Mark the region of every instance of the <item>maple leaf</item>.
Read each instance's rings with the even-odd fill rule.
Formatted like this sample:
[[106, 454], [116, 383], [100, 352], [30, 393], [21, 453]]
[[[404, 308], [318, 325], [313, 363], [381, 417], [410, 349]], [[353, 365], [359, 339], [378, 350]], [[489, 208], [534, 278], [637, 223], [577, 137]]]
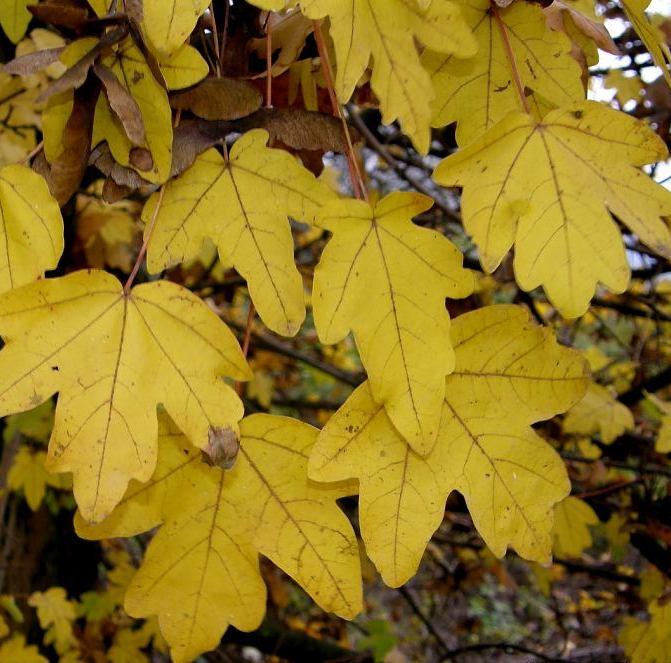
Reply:
[[456, 369], [447, 377], [441, 424], [436, 445], [427, 457], [417, 455], [395, 429], [382, 407], [375, 402], [367, 383], [358, 388], [322, 430], [310, 459], [309, 477], [318, 481], [339, 481], [356, 478], [360, 481], [359, 513], [361, 530], [368, 554], [389, 586], [400, 586], [415, 573], [428, 540], [443, 520], [445, 501], [452, 489], [463, 493], [476, 528], [494, 554], [501, 557], [509, 544], [524, 558], [547, 563], [551, 551], [552, 507], [569, 493], [570, 485], [561, 458], [529, 425], [565, 410], [580, 398], [586, 386], [586, 366], [577, 352], [558, 347], [549, 330], [530, 324], [527, 312], [520, 307], [499, 304], [457, 317], [452, 323], [452, 341], [456, 356]]
[[108, 517], [98, 523], [91, 523], [83, 518], [80, 511], [76, 513], [74, 522], [77, 534], [82, 538], [91, 539], [100, 539], [122, 537], [130, 537], [154, 528], [161, 524], [163, 503], [167, 495], [186, 490], [188, 485], [185, 481], [186, 474], [185, 469], [188, 465], [201, 462], [201, 454], [165, 414], [158, 417], [158, 454], [156, 466], [150, 481], [144, 483], [136, 480], [131, 480], [123, 497]]
[[[475, 40], [461, 16], [460, 4], [446, 0], [434, 0], [429, 3], [412, 0], [357, 0], [347, 3], [337, 0], [301, 0], [300, 10], [311, 19], [329, 18], [331, 36], [334, 43], [337, 64], [336, 91], [341, 103], [347, 102], [372, 59], [371, 87], [380, 101], [383, 122], [388, 125], [398, 118], [404, 130], [421, 153], [426, 153], [429, 147], [431, 111], [430, 106], [434, 93], [430, 77], [421, 65], [415, 39], [433, 51], [441, 53], [454, 53], [462, 57], [473, 56], [476, 51]], [[267, 9], [280, 9], [285, 3], [279, 0], [252, 0], [252, 3]]]
[[15, 44], [19, 42], [25, 34], [31, 19], [31, 15], [27, 8], [31, 4], [33, 4], [33, 0], [12, 0], [0, 3], [0, 26], [8, 38]]
[[143, 12], [142, 29], [149, 42], [150, 46], [161, 56], [169, 55], [183, 45], [193, 30], [200, 15], [204, 13], [210, 3], [210, 0], [143, 0], [142, 5]]
[[24, 635], [16, 635], [11, 638], [0, 645], [0, 663], [15, 663], [19, 661], [22, 663], [48, 663], [48, 659], [39, 654], [37, 647], [33, 645], [27, 645], [26, 640]]
[[[320, 182], [286, 151], [267, 148], [268, 134], [265, 130], [251, 130], [236, 141], [227, 160], [213, 148], [205, 152], [178, 178], [167, 183], [148, 248], [148, 268], [153, 273], [196, 256], [206, 238], [211, 237], [217, 244], [222, 262], [233, 265], [247, 281], [250, 294], [261, 317], [267, 326], [280, 334], [294, 336], [305, 318], [303, 283], [294, 261], [292, 236], [287, 216], [310, 223], [321, 205], [335, 197], [325, 184]], [[143, 211], [145, 221], [151, 220], [158, 197], [157, 193], [147, 203]]]
[[45, 629], [44, 644], [53, 644], [58, 653], [63, 653], [71, 647], [76, 640], [72, 631], [72, 624], [76, 617], [74, 604], [68, 600], [65, 589], [61, 587], [53, 587], [43, 592], [34, 592], [28, 599], [28, 605], [36, 608], [40, 626]]
[[657, 67], [661, 69], [667, 82], [671, 87], [671, 49], [667, 43], [663, 31], [653, 24], [646, 15], [645, 9], [651, 4], [651, 0], [621, 0], [621, 3], [632, 26], [639, 35]]
[[10, 165], [0, 169], [0, 252], [0, 293], [28, 283], [44, 275], [45, 271], [56, 268], [63, 251], [63, 222], [58, 204], [51, 195], [44, 179], [29, 168], [19, 165]]
[[315, 224], [332, 232], [333, 236], [323, 252], [315, 272], [312, 301], [316, 326], [321, 342], [332, 344], [342, 340], [352, 329], [376, 401], [384, 405], [391, 420], [419, 454], [430, 452], [437, 437], [445, 386], [444, 377], [454, 368], [454, 354], [449, 343], [449, 316], [445, 306], [445, 297], [466, 297], [473, 289], [472, 273], [462, 268], [462, 255], [455, 246], [440, 233], [415, 226], [410, 218], [432, 207], [432, 199], [421, 194], [394, 191], [373, 206], [361, 201], [345, 200], [332, 202], [318, 213]]
[[[325, 609], [351, 619], [362, 607], [358, 545], [350, 524], [334, 500], [352, 493], [352, 485], [321, 486], [307, 480], [308, 454], [319, 431], [291, 418], [256, 414], [241, 421], [240, 451], [233, 469], [228, 472], [183, 456], [184, 438], [162, 439], [163, 447], [170, 442], [177, 447], [167, 455], [143, 494], [138, 486], [129, 488], [128, 500], [119, 507], [128, 512], [135, 507], [135, 530], [154, 528], [157, 523], [158, 506], [163, 524], [147, 550], [145, 558], [126, 595], [125, 609], [134, 616], [158, 614], [162, 633], [170, 643], [174, 661], [186, 661], [216, 646], [229, 623], [242, 630], [253, 630], [259, 627], [265, 611], [266, 589], [258, 569], [258, 553], [265, 555], [292, 577]], [[85, 535], [116, 536], [118, 531], [128, 532], [122, 515], [108, 527], [105, 521], [95, 530], [77, 527]]]
[[604, 444], [611, 444], [617, 437], [634, 428], [634, 419], [630, 410], [624, 405], [618, 402], [606, 387], [590, 382], [584, 397], [568, 411], [562, 425], [563, 432], [575, 434], [592, 436], [598, 434]]
[[[426, 51], [421, 58], [430, 75], [437, 95], [432, 104], [432, 125], [438, 127], [457, 121], [457, 139], [460, 145], [466, 145], [481, 135], [509, 112], [520, 109], [520, 101], [515, 76], [519, 74], [520, 84], [558, 106], [566, 105], [584, 98], [579, 66], [570, 56], [571, 43], [563, 33], [548, 29], [542, 9], [537, 5], [516, 2], [505, 9], [492, 8], [489, 0], [478, 0], [460, 5], [462, 12], [478, 43], [477, 55], [467, 59]], [[519, 62], [518, 72], [514, 73], [510, 68]]]
[[650, 179], [639, 167], [666, 158], [667, 150], [662, 140], [643, 122], [593, 102], [582, 102], [569, 108], [552, 111], [539, 121], [526, 114], [512, 113], [467, 147], [439, 164], [433, 177], [442, 185], [463, 187], [462, 210], [465, 228], [474, 238], [479, 250], [481, 263], [487, 272], [494, 271], [514, 242], [515, 248], [514, 265], [516, 280], [527, 292], [542, 284], [553, 305], [566, 317], [576, 317], [584, 313], [599, 281], [615, 292], [622, 292], [627, 287], [630, 272], [620, 234], [608, 211], [614, 214], [649, 247], [662, 256], [671, 257], [671, 232], [662, 217], [671, 214], [671, 193]]
[[583, 551], [592, 545], [592, 537], [589, 527], [599, 523], [598, 517], [592, 508], [583, 500], [573, 496], [569, 496], [554, 507], [553, 550], [554, 554], [560, 557], [580, 557]]
[[220, 379], [222, 373], [241, 380], [251, 375], [233, 334], [199, 298], [174, 283], [158, 281], [138, 286], [126, 297], [119, 281], [108, 273], [92, 270], [31, 284], [0, 297], [0, 332], [6, 344], [0, 353], [0, 413], [5, 414], [31, 409], [59, 391], [54, 428], [49, 445], [47, 470], [73, 473], [75, 497], [87, 520], [97, 521], [105, 517], [122, 497], [129, 478], [149, 479], [156, 463], [156, 405], [161, 402], [195, 446], [206, 447], [210, 428], [234, 428], [242, 415], [242, 405], [232, 389]]
[[649, 622], [643, 622], [631, 617], [625, 617], [623, 627], [617, 637], [631, 663], [660, 663], [668, 659], [668, 653], [671, 646], [671, 603], [653, 601], [647, 606], [651, 617]]
[[26, 446], [21, 446], [18, 451], [9, 470], [7, 477], [7, 487], [14, 491], [23, 490], [24, 496], [31, 510], [36, 511], [41, 504], [46, 492], [46, 487], [62, 488], [67, 487], [67, 483], [62, 476], [49, 473], [45, 470], [46, 453], [42, 451], [32, 451]]

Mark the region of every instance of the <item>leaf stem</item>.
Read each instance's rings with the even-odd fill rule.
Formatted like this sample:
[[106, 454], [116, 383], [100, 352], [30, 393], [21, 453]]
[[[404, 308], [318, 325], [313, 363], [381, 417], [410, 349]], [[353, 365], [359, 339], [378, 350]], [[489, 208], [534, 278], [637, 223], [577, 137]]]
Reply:
[[351, 183], [355, 197], [359, 199], [368, 200], [365, 184], [355, 154], [348, 125], [337, 97], [335, 90], [330, 59], [319, 20], [313, 20], [313, 29], [318, 49], [322, 71], [326, 82], [334, 116], [339, 117], [343, 127], [343, 131], [348, 147], [347, 157]]
[[524, 92], [524, 88], [519, 71], [513, 50], [511, 45], [506, 27], [500, 15], [498, 7], [495, 2], [491, 0], [490, 5], [490, 9], [498, 27], [504, 46], [511, 71], [512, 76], [519, 98], [522, 107], [525, 113], [530, 114], [530, 108]]
[[149, 223], [147, 226], [142, 245], [130, 274], [123, 288], [124, 294], [127, 297], [146, 254], [149, 242], [154, 229], [165, 191], [165, 186], [161, 186], [159, 191], [158, 198]]

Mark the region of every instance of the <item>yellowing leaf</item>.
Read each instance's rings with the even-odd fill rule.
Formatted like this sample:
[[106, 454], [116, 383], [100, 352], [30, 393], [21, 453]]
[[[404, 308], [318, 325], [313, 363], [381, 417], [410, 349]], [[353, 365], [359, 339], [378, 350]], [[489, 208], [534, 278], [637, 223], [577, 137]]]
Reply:
[[525, 558], [546, 563], [550, 558], [553, 506], [568, 494], [570, 486], [563, 463], [557, 454], [529, 425], [568, 408], [582, 395], [586, 383], [584, 362], [577, 353], [557, 346], [549, 331], [531, 324], [524, 308], [512, 306], [491, 306], [458, 317], [452, 324], [452, 340], [456, 356], [456, 369], [447, 378], [441, 424], [436, 445], [427, 457], [418, 456], [398, 433], [380, 405], [374, 402], [368, 383], [358, 388], [322, 430], [310, 460], [310, 477], [321, 482], [358, 478], [360, 483], [359, 513], [361, 530], [367, 551], [388, 585], [399, 586], [414, 574], [428, 540], [442, 522], [446, 498], [453, 489], [463, 494], [477, 530], [494, 553], [501, 557], [509, 545]]
[[56, 268], [63, 250], [63, 222], [58, 204], [51, 195], [44, 179], [29, 168], [19, 165], [9, 165], [0, 170], [0, 293], [33, 281], [44, 275], [45, 271]]
[[182, 46], [193, 30], [200, 15], [204, 13], [210, 3], [210, 0], [143, 0], [143, 17], [142, 26], [144, 33], [153, 49], [160, 55], [167, 55], [172, 53]]
[[420, 152], [427, 153], [429, 145], [431, 112], [430, 106], [434, 93], [429, 75], [421, 65], [415, 39], [437, 53], [456, 53], [463, 58], [475, 54], [476, 44], [460, 13], [459, 4], [448, 0], [434, 0], [429, 4], [403, 0], [356, 0], [350, 3], [339, 0], [304, 0], [300, 2], [301, 11], [310, 18], [316, 19], [328, 16], [330, 21], [330, 33], [335, 46], [337, 66], [336, 89], [341, 103], [348, 101], [372, 58], [371, 87], [380, 101], [383, 122], [389, 124], [398, 118], [405, 132], [413, 141]]
[[609, 444], [626, 431], [634, 429], [634, 420], [631, 411], [625, 406], [617, 401], [608, 389], [595, 383], [591, 382], [582, 400], [569, 410], [563, 422], [562, 428], [565, 433], [571, 433], [581, 435], [599, 435], [603, 443]]
[[232, 389], [221, 381], [222, 373], [242, 380], [251, 376], [233, 334], [201, 300], [176, 284], [158, 281], [138, 286], [126, 297], [120, 283], [110, 274], [94, 270], [38, 282], [10, 292], [0, 298], [0, 332], [6, 343], [0, 354], [0, 414], [29, 410], [59, 391], [55, 424], [49, 447], [47, 469], [58, 472], [73, 472], [75, 497], [86, 520], [98, 521], [105, 517], [122, 497], [129, 479], [148, 480], [156, 464], [156, 405], [161, 402], [194, 445], [206, 448], [210, 427], [234, 428], [242, 413], [242, 405]]
[[662, 71], [667, 82], [671, 87], [671, 50], [661, 29], [654, 25], [645, 14], [645, 8], [651, 4], [650, 0], [621, 0], [622, 5], [631, 24], [644, 43], [654, 62]]
[[649, 247], [664, 257], [671, 257], [671, 232], [663, 218], [671, 213], [671, 193], [650, 179], [639, 167], [667, 157], [666, 147], [656, 134], [642, 122], [593, 102], [584, 102], [565, 109], [552, 111], [539, 122], [525, 114], [512, 113], [467, 147], [439, 164], [434, 177], [442, 185], [463, 187], [462, 212], [466, 229], [478, 245], [482, 265], [489, 273], [495, 269], [514, 243], [515, 247], [514, 269], [517, 282], [526, 291], [542, 285], [552, 303], [565, 317], [576, 317], [584, 313], [599, 281], [615, 292], [622, 292], [627, 286], [630, 272], [620, 234], [608, 211], [614, 214]]
[[29, 506], [33, 511], [37, 510], [41, 504], [45, 494], [47, 486], [63, 487], [62, 479], [57, 475], [50, 474], [45, 470], [46, 453], [42, 451], [32, 451], [26, 446], [20, 446], [7, 475], [7, 486], [13, 491], [22, 490]]
[[[280, 334], [293, 335], [298, 331], [305, 315], [303, 284], [293, 258], [293, 241], [287, 216], [310, 223], [321, 205], [334, 197], [333, 193], [286, 152], [267, 148], [268, 133], [262, 130], [252, 130], [235, 142], [228, 162], [213, 148], [200, 155], [192, 166], [179, 177], [167, 184], [148, 248], [148, 268], [152, 273], [197, 256], [206, 237], [210, 237], [217, 243], [221, 262], [233, 265], [247, 280], [251, 297], [266, 325]], [[151, 219], [158, 195], [148, 201], [143, 212], [145, 222]]]
[[48, 659], [39, 654], [37, 647], [33, 645], [27, 645], [23, 635], [16, 635], [0, 645], [0, 663], [48, 663]]
[[410, 218], [432, 207], [432, 199], [420, 194], [395, 192], [382, 199], [374, 208], [365, 202], [349, 200], [335, 201], [319, 213], [315, 224], [334, 233], [315, 271], [313, 301], [315, 322], [321, 342], [331, 344], [340, 341], [352, 330], [364, 365], [367, 371], [374, 400], [384, 405], [391, 420], [415, 451], [423, 455], [431, 450], [437, 436], [445, 387], [444, 378], [454, 367], [454, 354], [448, 341], [450, 323], [445, 304], [445, 297], [465, 297], [473, 291], [473, 279], [471, 273], [463, 269], [461, 252], [440, 233], [415, 226]]
[[30, 4], [34, 4], [33, 0], [4, 0], [0, 4], [0, 26], [8, 38], [15, 44], [19, 42], [25, 34], [29, 23], [31, 19], [31, 15], [27, 8]]
[[[114, 53], [102, 59], [102, 63], [111, 69], [121, 84], [125, 86], [136, 102], [140, 110], [146, 134], [146, 146], [151, 153], [153, 164], [149, 170], [136, 169], [144, 178], [152, 182], [163, 182], [169, 177], [172, 160], [172, 115], [165, 89], [156, 79], [144, 56], [131, 39], [127, 39], [119, 45]], [[124, 166], [130, 166], [130, 153], [133, 146], [129, 139], [121, 143], [118, 138], [108, 140], [114, 159]], [[103, 134], [103, 138], [107, 139], [107, 133], [114, 130], [104, 123], [98, 128]]]
[[88, 539], [98, 539], [133, 536], [158, 526], [162, 521], [162, 507], [167, 494], [188, 491], [188, 484], [184, 482], [187, 474], [184, 470], [188, 465], [200, 462], [201, 456], [200, 452], [192, 446], [167, 415], [160, 415], [158, 421], [158, 457], [156, 467], [150, 480], [146, 484], [132, 479], [123, 498], [108, 517], [99, 523], [88, 523], [78, 511], [75, 517], [76, 532], [80, 537]]
[[209, 69], [208, 64], [196, 49], [189, 45], [184, 45], [168, 58], [158, 63], [159, 67], [164, 78], [166, 85], [169, 90], [175, 90], [192, 86], [207, 76]]
[[662, 663], [668, 659], [669, 648], [671, 647], [671, 603], [661, 604], [654, 600], [649, 606], [650, 622], [641, 622], [631, 617], [625, 617], [624, 625], [619, 634], [618, 639], [627, 654], [628, 660], [632, 663]]
[[459, 144], [466, 145], [481, 135], [511, 111], [521, 110], [519, 94], [511, 68], [509, 45], [522, 85], [558, 106], [566, 105], [584, 98], [579, 66], [570, 56], [571, 45], [565, 34], [546, 28], [546, 19], [540, 6], [519, 1], [504, 9], [492, 7], [489, 0], [477, 0], [460, 5], [462, 12], [478, 43], [478, 52], [468, 59], [426, 51], [421, 60], [431, 76], [436, 92], [432, 107], [432, 125], [439, 127], [457, 121], [457, 137]]
[[[161, 631], [171, 645], [173, 660], [181, 663], [215, 647], [229, 623], [244, 631], [257, 629], [265, 612], [266, 590], [258, 569], [258, 553], [265, 555], [290, 575], [325, 609], [351, 619], [361, 608], [359, 550], [350, 523], [334, 501], [350, 492], [349, 486], [321, 486], [307, 480], [308, 455], [318, 431], [294, 419], [258, 414], [241, 422], [241, 447], [233, 470], [225, 471], [198, 461], [190, 462], [179, 456], [185, 440], [176, 437], [162, 442], [175, 445], [178, 451], [169, 454], [171, 466], [159, 466], [151, 489], [157, 498], [157, 485], [172, 471], [172, 487], [163, 491], [161, 513], [163, 524], [147, 550], [144, 562], [127, 591], [126, 610], [135, 617], [158, 614]], [[137, 513], [144, 509], [146, 529], [156, 525], [156, 513], [143, 496], [133, 496], [130, 487], [129, 501], [140, 499]], [[113, 525], [103, 535], [117, 534]], [[120, 508], [130, 510], [129, 502]]]
[[560, 557], [579, 557], [583, 551], [592, 545], [592, 537], [588, 526], [598, 524], [599, 520], [593, 509], [584, 500], [570, 496], [555, 506], [554, 515], [553, 544], [553, 552]]
[[35, 592], [28, 598], [28, 605], [36, 608], [40, 626], [46, 630], [44, 641], [46, 645], [53, 644], [59, 653], [63, 653], [72, 646], [75, 640], [72, 630], [72, 624], [76, 617], [74, 604], [67, 599], [66, 591], [61, 587], [53, 587], [43, 592]]

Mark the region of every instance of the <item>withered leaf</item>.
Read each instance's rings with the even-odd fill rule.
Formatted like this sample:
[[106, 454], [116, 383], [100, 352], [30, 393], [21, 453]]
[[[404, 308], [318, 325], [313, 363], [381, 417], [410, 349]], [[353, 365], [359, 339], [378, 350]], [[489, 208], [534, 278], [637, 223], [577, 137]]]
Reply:
[[86, 80], [89, 70], [100, 53], [105, 49], [123, 39], [128, 33], [128, 26], [120, 26], [102, 36], [98, 43], [60, 77], [48, 86], [39, 96], [37, 101], [41, 103], [46, 101], [54, 95], [73, 89], [79, 88]]
[[59, 156], [52, 162], [50, 171], [47, 179], [51, 192], [62, 207], [76, 191], [87, 167], [90, 151], [95, 107], [99, 93], [98, 87], [90, 82], [75, 91], [72, 111], [64, 130], [62, 139], [63, 149]]
[[95, 63], [93, 67], [94, 72], [103, 85], [107, 99], [112, 110], [119, 119], [129, 139], [135, 144], [143, 144], [146, 138], [144, 125], [140, 109], [137, 103], [126, 87], [121, 84], [111, 69], [100, 63]]
[[89, 14], [86, 8], [69, 3], [59, 2], [58, 1], [52, 2], [47, 1], [28, 6], [28, 10], [38, 21], [56, 26], [77, 29], [81, 28], [89, 19]]
[[63, 50], [63, 47], [55, 48], [45, 49], [26, 54], [13, 59], [1, 67], [4, 73], [21, 76], [28, 76], [36, 73], [40, 71], [58, 60]]

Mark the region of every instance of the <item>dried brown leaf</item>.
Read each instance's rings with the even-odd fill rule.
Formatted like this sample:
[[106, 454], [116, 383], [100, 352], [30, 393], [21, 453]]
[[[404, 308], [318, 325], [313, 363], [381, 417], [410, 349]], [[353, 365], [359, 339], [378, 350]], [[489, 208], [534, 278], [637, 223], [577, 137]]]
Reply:
[[13, 59], [1, 67], [4, 73], [21, 76], [28, 76], [36, 73], [40, 71], [58, 60], [64, 48], [60, 47], [56, 48], [45, 49], [26, 54]]
[[93, 127], [95, 107], [99, 93], [97, 86], [89, 83], [84, 85], [75, 91], [72, 111], [64, 129], [62, 140], [63, 149], [58, 157], [53, 161], [47, 180], [52, 194], [62, 207], [77, 190], [88, 164]]
[[81, 28], [89, 19], [89, 14], [86, 8], [68, 3], [60, 2], [50, 2], [49, 1], [29, 6], [28, 10], [38, 21], [56, 26], [77, 29]]
[[128, 26], [120, 26], [104, 35], [96, 45], [60, 77], [56, 80], [43, 91], [38, 98], [37, 101], [41, 103], [46, 101], [54, 95], [73, 89], [79, 88], [86, 80], [89, 70], [100, 53], [105, 49], [123, 39], [128, 33]]
[[135, 144], [143, 144], [146, 138], [144, 125], [140, 109], [137, 103], [126, 87], [121, 84], [111, 69], [100, 63], [94, 63], [93, 68], [96, 75], [103, 84], [110, 107], [119, 119], [128, 138]]

